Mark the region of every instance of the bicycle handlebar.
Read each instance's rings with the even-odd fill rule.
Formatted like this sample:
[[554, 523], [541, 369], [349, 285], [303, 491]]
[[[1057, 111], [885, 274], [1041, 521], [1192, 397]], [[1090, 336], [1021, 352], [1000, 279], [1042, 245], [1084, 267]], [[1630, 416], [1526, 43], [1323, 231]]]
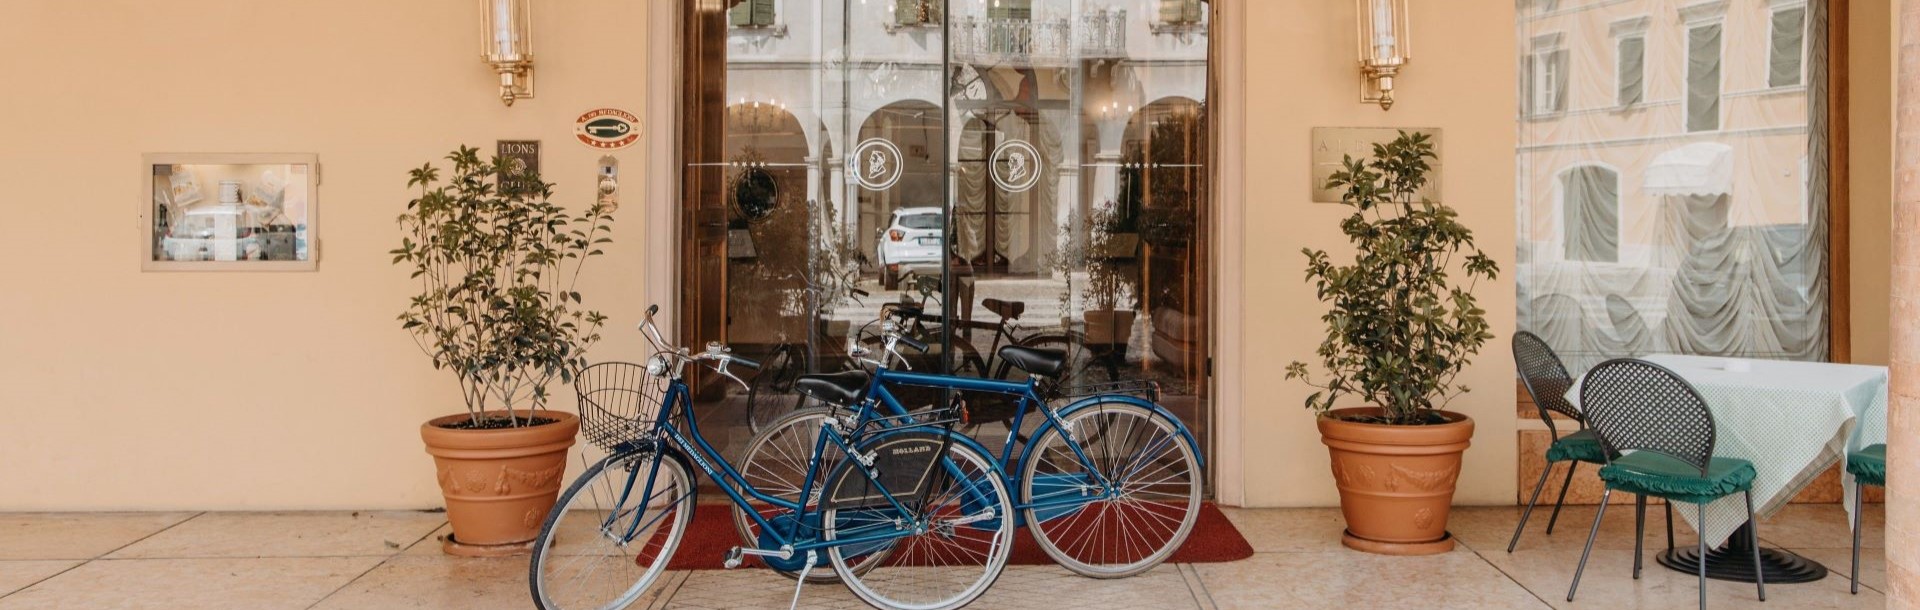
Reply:
[[896, 336], [898, 342], [908, 347], [912, 348], [921, 353], [926, 353], [929, 349], [929, 345], [923, 342], [904, 336]]

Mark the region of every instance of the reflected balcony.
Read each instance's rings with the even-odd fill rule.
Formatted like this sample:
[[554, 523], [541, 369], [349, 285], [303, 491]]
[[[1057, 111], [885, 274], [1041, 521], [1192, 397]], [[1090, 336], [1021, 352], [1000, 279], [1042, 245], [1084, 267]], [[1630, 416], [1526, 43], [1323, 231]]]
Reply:
[[964, 63], [1042, 66], [1065, 66], [1084, 60], [1117, 59], [1125, 56], [1127, 48], [1127, 10], [1095, 10], [1075, 18], [1037, 19], [991, 19], [969, 16], [955, 19], [950, 33], [954, 58]]

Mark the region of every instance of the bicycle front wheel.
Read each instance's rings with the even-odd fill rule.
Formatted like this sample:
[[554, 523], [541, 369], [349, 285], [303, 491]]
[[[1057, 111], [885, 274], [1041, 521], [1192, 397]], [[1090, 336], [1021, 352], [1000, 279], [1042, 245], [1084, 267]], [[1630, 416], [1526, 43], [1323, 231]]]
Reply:
[[[738, 464], [738, 470], [745, 482], [760, 493], [807, 508], [803, 513], [782, 506], [756, 500], [745, 506], [736, 503], [731, 506], [732, 519], [744, 545], [751, 548], [773, 548], [776, 538], [768, 535], [752, 514], [758, 514], [765, 522], [783, 530], [787, 538], [810, 538], [816, 534], [817, 523], [800, 523], [802, 513], [818, 519], [820, 490], [828, 470], [845, 458], [838, 444], [827, 442], [819, 456], [814, 455], [815, 448], [821, 446], [822, 427], [833, 411], [827, 408], [808, 408], [791, 413], [775, 421], [753, 438]], [[852, 561], [855, 570], [864, 570], [886, 554], [883, 548]], [[838, 581], [837, 573], [830, 570], [815, 570], [809, 573], [808, 582], [818, 584]], [[798, 572], [761, 560], [777, 572], [790, 578], [797, 578]], [[751, 497], [745, 489], [741, 489], [742, 497]], [[816, 470], [813, 466], [816, 462], [822, 465]]]
[[[894, 434], [859, 447], [869, 455], [923, 455], [942, 446], [948, 447], [944, 457], [933, 453], [931, 468], [910, 468], [905, 471], [929, 473], [923, 478], [890, 476], [884, 456], [878, 466], [883, 481], [919, 481], [916, 494], [890, 488], [883, 493], [849, 461], [844, 462], [826, 486], [825, 539], [845, 543], [827, 548], [828, 558], [850, 590], [864, 601], [879, 608], [914, 610], [947, 610], [967, 605], [985, 592], [1002, 573], [1011, 551], [1014, 526], [1009, 490], [990, 458], [959, 442], [941, 438], [942, 433]], [[874, 546], [884, 544], [891, 552], [877, 561], [865, 562]], [[895, 492], [904, 512], [883, 497]]]
[[543, 610], [619, 610], [638, 602], [664, 571], [688, 527], [694, 509], [695, 491], [690, 473], [681, 460], [644, 449], [612, 455], [592, 465], [563, 493], [535, 542], [529, 568], [530, 587], [535, 603]]
[[1050, 427], [1035, 440], [1020, 480], [1026, 524], [1044, 551], [1060, 565], [1081, 575], [1097, 578], [1119, 578], [1143, 573], [1167, 559], [1185, 541], [1197, 519], [1201, 503], [1202, 476], [1196, 456], [1177, 423], [1133, 404], [1113, 402], [1092, 405], [1066, 415], [1059, 426]]

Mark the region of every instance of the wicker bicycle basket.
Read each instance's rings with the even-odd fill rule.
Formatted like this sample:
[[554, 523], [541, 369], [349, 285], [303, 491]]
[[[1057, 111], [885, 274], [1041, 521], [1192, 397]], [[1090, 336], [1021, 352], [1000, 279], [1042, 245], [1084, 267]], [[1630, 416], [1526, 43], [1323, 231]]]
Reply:
[[586, 367], [575, 379], [582, 433], [588, 441], [610, 452], [622, 445], [643, 437], [650, 432], [659, 413], [664, 380], [648, 375], [644, 365], [625, 362], [607, 362]]

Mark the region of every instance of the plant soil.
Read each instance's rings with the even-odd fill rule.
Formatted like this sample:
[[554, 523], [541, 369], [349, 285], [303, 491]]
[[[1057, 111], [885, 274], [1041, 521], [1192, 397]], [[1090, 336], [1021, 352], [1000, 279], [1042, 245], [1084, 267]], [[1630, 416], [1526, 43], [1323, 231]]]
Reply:
[[477, 424], [471, 419], [463, 419], [443, 425], [442, 428], [461, 430], [490, 430], [537, 426], [555, 423], [559, 420], [554, 418], [537, 416], [531, 417], [519, 417], [491, 416], [481, 420]]
[[1422, 413], [1422, 421], [1408, 422], [1398, 421], [1385, 416], [1364, 415], [1348, 416], [1328, 416], [1341, 421], [1366, 424], [1423, 426], [1428, 425], [1440, 425], [1454, 422], [1437, 412]]

